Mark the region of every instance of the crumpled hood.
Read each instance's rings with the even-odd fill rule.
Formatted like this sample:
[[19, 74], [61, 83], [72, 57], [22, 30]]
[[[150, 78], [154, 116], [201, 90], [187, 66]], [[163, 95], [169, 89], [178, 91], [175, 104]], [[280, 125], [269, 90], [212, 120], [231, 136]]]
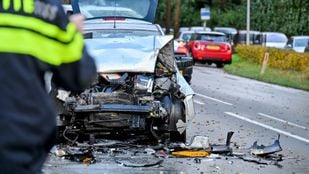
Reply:
[[98, 72], [103, 73], [129, 72], [143, 72], [152, 73], [154, 72], [158, 54], [160, 49], [164, 47], [168, 42], [172, 40], [173, 36], [148, 36], [144, 37], [138, 36], [132, 36], [134, 37], [120, 38], [113, 38], [91, 39], [87, 39], [85, 40], [88, 50], [95, 60]]

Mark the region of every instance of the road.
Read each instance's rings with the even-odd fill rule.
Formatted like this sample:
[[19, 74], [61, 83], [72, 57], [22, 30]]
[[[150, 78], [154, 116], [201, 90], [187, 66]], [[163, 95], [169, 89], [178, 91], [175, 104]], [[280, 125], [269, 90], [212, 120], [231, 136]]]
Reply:
[[194, 159], [182, 158], [169, 158], [165, 159], [161, 166], [142, 168], [133, 168], [121, 166], [107, 159], [102, 160], [102, 162], [87, 166], [58, 158], [51, 158], [45, 165], [44, 173], [150, 173], [214, 173], [232, 173], [236, 174], [251, 173], [271, 173], [275, 174], [282, 173], [301, 173], [305, 174], [309, 173], [309, 107], [309, 92], [268, 84], [227, 74], [221, 69], [210, 66], [198, 64], [194, 68], [194, 72], [191, 86], [197, 94], [194, 99], [195, 103], [196, 115], [189, 125], [187, 133], [189, 139], [196, 135], [208, 136], [211, 143], [224, 143], [227, 131], [235, 131], [232, 141], [233, 147], [237, 146], [241, 149], [248, 148], [256, 141], [260, 144], [271, 145], [280, 133], [280, 141], [283, 151], [278, 153], [283, 155], [283, 160], [280, 167], [273, 165], [262, 165], [250, 162], [246, 162], [232, 157], [223, 157], [220, 159], [203, 158], [199, 164], [195, 163]]

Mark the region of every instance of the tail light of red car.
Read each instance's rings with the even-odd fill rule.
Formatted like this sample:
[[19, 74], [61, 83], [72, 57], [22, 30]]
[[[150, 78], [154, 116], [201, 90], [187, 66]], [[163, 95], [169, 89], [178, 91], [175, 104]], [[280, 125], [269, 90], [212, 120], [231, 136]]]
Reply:
[[194, 42], [194, 49], [199, 50], [204, 50], [206, 47], [206, 45], [200, 42]]
[[201, 46], [199, 42], [194, 42], [194, 49], [198, 50], [201, 49]]
[[225, 44], [224, 49], [224, 51], [228, 52], [232, 50], [231, 46], [229, 44]]

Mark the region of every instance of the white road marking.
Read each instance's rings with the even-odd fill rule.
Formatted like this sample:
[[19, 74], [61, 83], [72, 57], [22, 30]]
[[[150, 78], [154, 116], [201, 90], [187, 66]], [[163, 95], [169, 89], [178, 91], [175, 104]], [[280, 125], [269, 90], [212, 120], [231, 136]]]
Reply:
[[201, 105], [205, 105], [206, 104], [202, 102], [197, 100], [194, 100], [194, 103]]
[[232, 106], [233, 104], [227, 102], [214, 98], [207, 96], [201, 94], [195, 93], [195, 95], [208, 99], [221, 103]]
[[271, 119], [273, 119], [284, 123], [290, 125], [301, 128], [307, 130], [308, 130], [308, 128], [294, 123], [284, 120], [265, 114], [261, 113], [258, 113], [258, 115], [270, 118]]
[[265, 128], [285, 135], [296, 139], [304, 142], [309, 143], [309, 140], [305, 138], [298, 136], [288, 132], [275, 128], [271, 126], [267, 125], [264, 124], [253, 120], [239, 115], [234, 113], [229, 112], [225, 112], [225, 114], [232, 116], [245, 121], [252, 123]]

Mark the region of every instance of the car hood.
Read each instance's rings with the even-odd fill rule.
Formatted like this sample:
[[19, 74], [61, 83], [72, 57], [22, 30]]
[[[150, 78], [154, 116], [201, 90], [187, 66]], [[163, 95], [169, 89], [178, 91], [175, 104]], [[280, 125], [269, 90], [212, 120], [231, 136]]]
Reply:
[[158, 0], [71, 0], [72, 5], [73, 13], [81, 13], [86, 16], [87, 19], [96, 18], [123, 18], [136, 19], [145, 21], [150, 22], [154, 22], [155, 16]]
[[173, 37], [171, 36], [149, 36], [143, 37], [139, 36], [134, 37], [120, 38], [122, 39], [116, 38], [92, 39], [84, 39], [89, 52], [93, 57], [95, 61], [97, 68], [98, 73], [106, 73], [129, 72], [139, 72], [152, 73], [154, 72], [157, 59], [160, 49], [164, 47], [167, 43], [171, 41]]

